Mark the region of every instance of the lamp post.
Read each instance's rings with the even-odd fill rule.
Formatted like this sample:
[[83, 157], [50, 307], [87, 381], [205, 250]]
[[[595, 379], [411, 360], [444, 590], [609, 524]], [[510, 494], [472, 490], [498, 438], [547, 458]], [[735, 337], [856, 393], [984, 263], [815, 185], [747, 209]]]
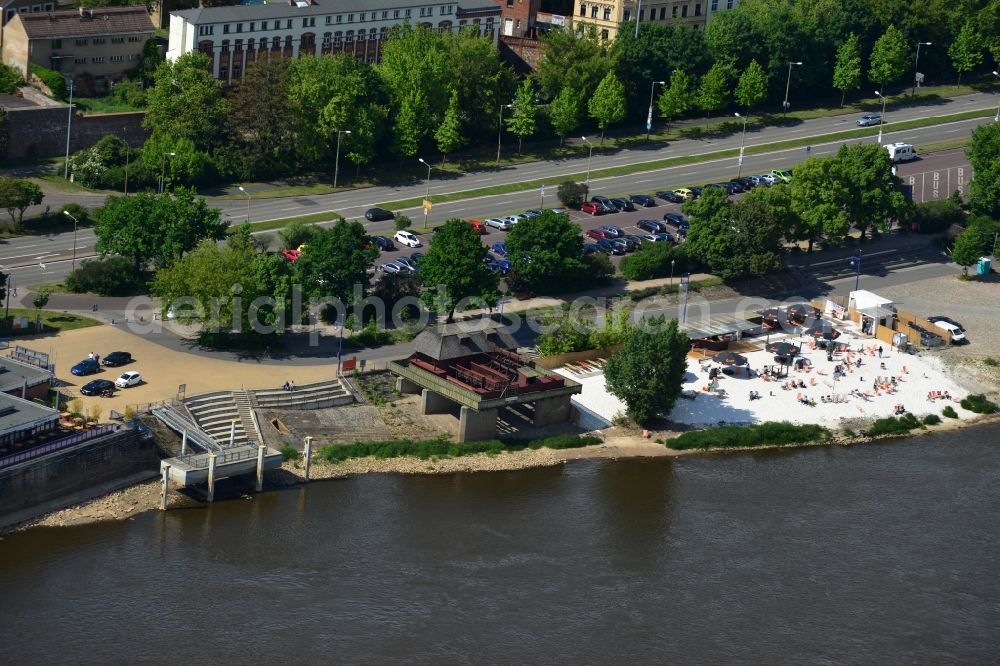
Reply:
[[[650, 137], [653, 114], [653, 101], [655, 86], [658, 84], [662, 86], [666, 85], [666, 81], [654, 81], [651, 82], [651, 90], [646, 126], [647, 133], [646, 140], [648, 141]], [[638, 29], [638, 23], [637, 25], [637, 31]]]
[[674, 273], [675, 261], [673, 258], [671, 261], [671, 268], [670, 283], [672, 287], [674, 283]]
[[915, 96], [915, 91], [918, 82], [919, 72], [917, 71], [920, 51], [920, 47], [923, 45], [931, 45], [931, 42], [919, 42], [918, 40], [915, 58], [915, 65], [914, 80], [913, 85], [911, 91], [911, 97]]
[[66, 149], [64, 175], [64, 179], [69, 180], [69, 166], [70, 144], [71, 130], [73, 110], [74, 78], [71, 76], [68, 81], [69, 85], [69, 103], [67, 124]]
[[174, 156], [177, 154], [174, 152], [164, 152], [161, 163], [161, 175], [159, 185], [159, 193], [163, 194], [164, 188], [165, 170], [165, 166], [166, 160], [168, 156]]
[[685, 273], [681, 279], [681, 285], [684, 291], [684, 296], [681, 323], [686, 323], [686, 318], [688, 302], [688, 294], [690, 279], [690, 273]]
[[342, 134], [351, 134], [351, 130], [345, 130], [333, 129], [337, 134], [337, 138], [335, 162], [335, 172], [334, 176], [333, 187], [337, 187], [339, 172], [339, 154]]
[[580, 138], [589, 145], [589, 150], [588, 161], [586, 183], [589, 189], [590, 176], [591, 170], [591, 163], [594, 146], [585, 136]]
[[[998, 101], [997, 113], [995, 116], [995, 122], [1000, 122], [1000, 101]], [[997, 77], [1000, 78], [1000, 71], [993, 70], [995, 71], [991, 72]]]
[[638, 0], [636, 17], [635, 38], [637, 39], [639, 35], [639, 25], [641, 17], [642, 7], [642, 0]]
[[128, 196], [128, 174], [130, 151], [130, 146], [129, 142], [125, 138], [125, 134], [128, 129], [123, 127], [123, 133], [122, 140], [126, 147], [126, 163], [125, 167], [124, 190], [124, 196]]
[[427, 175], [425, 183], [425, 195], [423, 204], [424, 226], [425, 231], [427, 228], [427, 221], [429, 201], [429, 187], [431, 176], [431, 171], [433, 167], [422, 158], [418, 158], [418, 161], [422, 164], [427, 167]]
[[510, 108], [513, 106], [510, 104], [501, 104], [499, 107], [499, 127], [498, 132], [497, 155], [496, 163], [499, 167], [501, 152], [502, 128], [503, 108]]
[[64, 214], [69, 217], [74, 221], [73, 240], [72, 252], [71, 267], [71, 271], [75, 269], [75, 262], [77, 242], [77, 237], [78, 219], [69, 212], [64, 210]]
[[738, 160], [738, 173], [737, 178], [741, 177], [742, 167], [744, 156], [745, 135], [748, 118], [743, 116], [737, 112], [738, 113], [734, 113], [735, 117], [741, 118], [743, 121], [743, 128], [741, 136], [741, 142]]
[[785, 97], [783, 103], [783, 117], [787, 117], [787, 110], [790, 106], [788, 101], [789, 95], [792, 66], [800, 66], [804, 63], [800, 61], [796, 62], [788, 62], [788, 73], [786, 83]]
[[250, 216], [251, 194], [242, 186], [237, 187], [241, 192], [245, 194], [247, 198], [247, 212], [246, 216], [248, 225], [250, 222]]
[[876, 96], [882, 99], [882, 112], [880, 116], [879, 129], [877, 141], [881, 146], [883, 135], [883, 128], [885, 111], [886, 103], [886, 97], [879, 92], [881, 91], [875, 91]]
[[850, 259], [850, 263], [855, 267], [856, 271], [856, 280], [855, 291], [859, 291], [860, 278], [862, 262], [863, 252], [859, 249], [855, 255]]

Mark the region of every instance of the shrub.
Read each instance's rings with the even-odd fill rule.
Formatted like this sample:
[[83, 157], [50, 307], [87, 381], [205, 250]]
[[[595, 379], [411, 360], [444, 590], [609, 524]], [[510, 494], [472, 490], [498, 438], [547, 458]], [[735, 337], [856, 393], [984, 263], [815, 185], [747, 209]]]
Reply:
[[914, 220], [919, 226], [920, 233], [929, 234], [943, 233], [953, 224], [964, 224], [966, 216], [963, 210], [951, 197], [946, 199], [934, 200], [918, 204], [914, 208]]
[[112, 92], [114, 98], [125, 104], [135, 107], [143, 107], [146, 103], [146, 96], [145, 92], [140, 84], [132, 81], [125, 80], [114, 85]]
[[842, 434], [846, 437], [854, 437], [856, 433], [851, 429], [849, 428], [845, 428], [842, 430]]
[[317, 227], [300, 220], [295, 220], [286, 225], [278, 234], [282, 249], [294, 249], [305, 243], [308, 243], [314, 236], [317, 231]]
[[[687, 271], [688, 260], [681, 246], [674, 247], [671, 243], [660, 242], [645, 244], [633, 254], [624, 258], [621, 263], [621, 272], [624, 277], [630, 280], [646, 280], [666, 277], [670, 276], [672, 267], [675, 275], [680, 275]], [[670, 261], [674, 262], [673, 268]]]
[[745, 426], [728, 426], [688, 432], [667, 441], [667, 446], [672, 449], [683, 450], [717, 448], [735, 448], [769, 446], [782, 446], [829, 440], [830, 433], [826, 428], [813, 424], [798, 425], [787, 422], [767, 422], [760, 424]]
[[922, 421], [924, 425], [937, 425], [941, 423], [941, 419], [938, 415], [934, 414], [928, 414], [923, 417]]
[[592, 435], [560, 435], [539, 440], [515, 441], [486, 440], [456, 444], [443, 437], [424, 440], [414, 440], [406, 439], [382, 441], [368, 441], [345, 445], [329, 445], [320, 449], [318, 456], [330, 462], [339, 462], [353, 458], [370, 456], [382, 459], [407, 456], [417, 457], [424, 460], [442, 457], [456, 457], [480, 453], [497, 454], [507, 450], [517, 450], [543, 447], [557, 449], [577, 448], [602, 442], [600, 437]]
[[401, 214], [397, 214], [395, 217], [395, 229], [398, 231], [407, 229], [412, 226], [412, 220], [408, 216]]
[[958, 415], [954, 408], [950, 405], [946, 405], [942, 411], [942, 415], [948, 418], [958, 418]]
[[301, 459], [302, 455], [295, 446], [287, 445], [280, 448], [279, 450], [285, 462], [290, 461], [297, 461]]
[[64, 282], [66, 288], [75, 293], [93, 293], [103, 296], [125, 296], [146, 292], [146, 275], [135, 276], [133, 264], [127, 259], [119, 256], [112, 256], [104, 259], [88, 259], [80, 263], [78, 267], [67, 276]]
[[20, 72], [16, 68], [0, 63], [0, 93], [5, 94], [14, 94], [18, 88], [23, 82]]
[[560, 202], [565, 206], [571, 208], [578, 208], [586, 199], [589, 192], [589, 188], [586, 184], [578, 183], [571, 181], [564, 181], [558, 186], [557, 195]]
[[1000, 361], [992, 357], [987, 357], [984, 361], [985, 365], [992, 367], [996, 367], [1000, 365]]
[[350, 336], [345, 342], [354, 347], [376, 347], [391, 344], [393, 343], [393, 337], [391, 333], [383, 328], [379, 328], [376, 318], [371, 318], [362, 330]]
[[90, 215], [90, 210], [76, 203], [69, 203], [62, 206], [58, 215], [67, 220], [72, 221], [65, 215], [68, 213], [78, 220], [78, 226], [88, 226], [93, 224], [93, 220]]
[[961, 406], [965, 409], [972, 412], [982, 414], [991, 414], [998, 411], [998, 406], [993, 402], [988, 399], [982, 394], [972, 394], [961, 400]]
[[56, 72], [34, 64], [29, 64], [29, 72], [37, 77], [50, 90], [53, 97], [59, 100], [65, 100], [67, 95], [67, 90], [66, 83], [62, 75]]
[[906, 413], [898, 417], [894, 416], [876, 420], [866, 432], [867, 435], [871, 437], [889, 435], [903, 435], [908, 434], [911, 430], [923, 427], [917, 417], [910, 413]]

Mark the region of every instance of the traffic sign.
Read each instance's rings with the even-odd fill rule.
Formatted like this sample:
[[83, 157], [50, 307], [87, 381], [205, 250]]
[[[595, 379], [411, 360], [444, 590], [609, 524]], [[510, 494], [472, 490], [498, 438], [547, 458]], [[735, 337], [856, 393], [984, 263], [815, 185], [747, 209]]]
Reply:
[[425, 199], [424, 199], [422, 203], [422, 206], [424, 210], [428, 211], [432, 210], [432, 204], [429, 200]]

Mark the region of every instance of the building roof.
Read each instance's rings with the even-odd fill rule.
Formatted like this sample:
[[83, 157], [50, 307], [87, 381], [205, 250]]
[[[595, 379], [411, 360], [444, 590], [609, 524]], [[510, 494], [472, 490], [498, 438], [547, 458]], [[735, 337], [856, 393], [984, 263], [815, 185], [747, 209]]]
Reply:
[[0, 393], [0, 435], [6, 434], [37, 425], [41, 422], [57, 421], [59, 416], [56, 410], [6, 394]]
[[[194, 25], [290, 18], [301, 16], [340, 14], [373, 11], [389, 11], [409, 8], [414, 9], [428, 6], [427, 0], [314, 0], [312, 4], [301, 3], [275, 2], [264, 4], [223, 6], [219, 7], [203, 7], [171, 12], [172, 16], [177, 15]], [[482, 11], [493, 10], [499, 14], [499, 7], [488, 0], [473, 0], [461, 5], [455, 2], [456, 12]], [[414, 12], [409, 19], [414, 21], [437, 20], [454, 20], [455, 15], [420, 17]], [[444, 4], [443, 0], [435, 0], [434, 5]]]
[[499, 347], [505, 349], [517, 349], [517, 342], [504, 328], [502, 324], [489, 320], [473, 320], [424, 329], [413, 341], [416, 351], [436, 360], [444, 360], [492, 351]]
[[893, 302], [889, 299], [880, 296], [872, 292], [865, 290], [859, 290], [850, 292], [850, 300], [853, 304], [856, 310], [864, 310], [886, 306], [892, 306]]
[[29, 39], [52, 39], [110, 35], [119, 34], [152, 33], [155, 29], [148, 12], [143, 5], [131, 7], [106, 7], [83, 10], [61, 10], [49, 12], [20, 13], [18, 16]]
[[26, 381], [29, 387], [48, 381], [52, 377], [52, 373], [48, 370], [15, 360], [8, 357], [0, 357], [0, 391], [4, 392], [9, 391], [20, 390]]

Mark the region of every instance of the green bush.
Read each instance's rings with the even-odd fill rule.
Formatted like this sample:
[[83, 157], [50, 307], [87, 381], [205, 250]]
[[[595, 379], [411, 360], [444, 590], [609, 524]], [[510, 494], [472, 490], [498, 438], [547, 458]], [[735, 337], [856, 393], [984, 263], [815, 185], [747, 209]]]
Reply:
[[562, 435], [533, 441], [511, 441], [489, 440], [456, 444], [443, 437], [424, 440], [412, 440], [408, 439], [381, 441], [368, 441], [345, 445], [328, 445], [319, 450], [318, 456], [329, 462], [341, 462], [348, 459], [369, 456], [382, 459], [409, 456], [427, 460], [436, 457], [456, 457], [480, 453], [497, 454], [507, 450], [518, 450], [543, 447], [557, 449], [577, 448], [602, 442], [601, 438], [593, 435]]
[[146, 96], [145, 92], [140, 84], [136, 82], [125, 80], [114, 85], [112, 92], [113, 97], [119, 101], [130, 106], [137, 107], [144, 107], [146, 103]]
[[296, 249], [301, 245], [309, 242], [314, 236], [318, 228], [311, 224], [298, 220], [293, 220], [279, 231], [278, 236], [282, 249]]
[[566, 207], [576, 209], [586, 200], [589, 192], [589, 188], [586, 184], [578, 183], [571, 181], [564, 181], [558, 186], [557, 193], [559, 201]]
[[914, 219], [919, 226], [920, 233], [929, 234], [943, 233], [953, 224], [964, 225], [966, 217], [965, 213], [951, 197], [944, 199], [934, 200], [917, 204], [914, 208]]
[[982, 394], [973, 394], [961, 400], [960, 404], [965, 409], [972, 412], [982, 414], [991, 414], [998, 411], [998, 406], [993, 402], [988, 399]]
[[146, 275], [136, 276], [133, 265], [128, 259], [118, 256], [113, 256], [103, 259], [90, 259], [82, 261], [66, 278], [64, 282], [66, 288], [75, 293], [93, 293], [103, 296], [125, 296], [146, 293]]
[[301, 453], [295, 446], [287, 445], [280, 448], [279, 450], [282, 455], [284, 461], [299, 461], [302, 457]]
[[20, 73], [16, 68], [0, 63], [0, 93], [5, 94], [14, 94], [19, 86], [24, 82]]
[[942, 415], [948, 418], [958, 418], [958, 415], [954, 408], [950, 405], [946, 405], [942, 411]]
[[941, 419], [938, 415], [934, 414], [928, 414], [923, 417], [922, 421], [924, 425], [937, 425], [941, 423]]
[[725, 426], [703, 430], [687, 432], [666, 442], [667, 447], [677, 450], [684, 450], [718, 448], [736, 448], [770, 446], [781, 446], [824, 441], [830, 438], [831, 434], [826, 428], [813, 424], [794, 424], [782, 421], [743, 426]]
[[[644, 243], [639, 250], [623, 259], [620, 268], [622, 274], [626, 279], [640, 281], [661, 278], [670, 276], [673, 269], [673, 275], [681, 275], [687, 271], [688, 261], [682, 246], [678, 246], [665, 242]], [[671, 261], [675, 262], [672, 268]]]
[[395, 229], [398, 231], [407, 229], [412, 226], [412, 220], [408, 216], [401, 214], [396, 214], [394, 222], [395, 224]]
[[984, 361], [985, 365], [992, 367], [996, 367], [1000, 365], [1000, 361], [992, 357], [987, 357]]
[[345, 343], [353, 347], [372, 348], [391, 344], [394, 342], [392, 333], [384, 328], [380, 328], [376, 319], [371, 318], [362, 330], [345, 339]]
[[872, 437], [888, 435], [903, 435], [908, 434], [911, 430], [924, 427], [919, 420], [911, 413], [908, 412], [898, 417], [894, 416], [876, 420], [866, 432], [866, 435]]
[[50, 90], [54, 98], [60, 100], [66, 100], [67, 96], [67, 86], [62, 74], [34, 64], [29, 64], [29, 72], [34, 75], [44, 83]]

